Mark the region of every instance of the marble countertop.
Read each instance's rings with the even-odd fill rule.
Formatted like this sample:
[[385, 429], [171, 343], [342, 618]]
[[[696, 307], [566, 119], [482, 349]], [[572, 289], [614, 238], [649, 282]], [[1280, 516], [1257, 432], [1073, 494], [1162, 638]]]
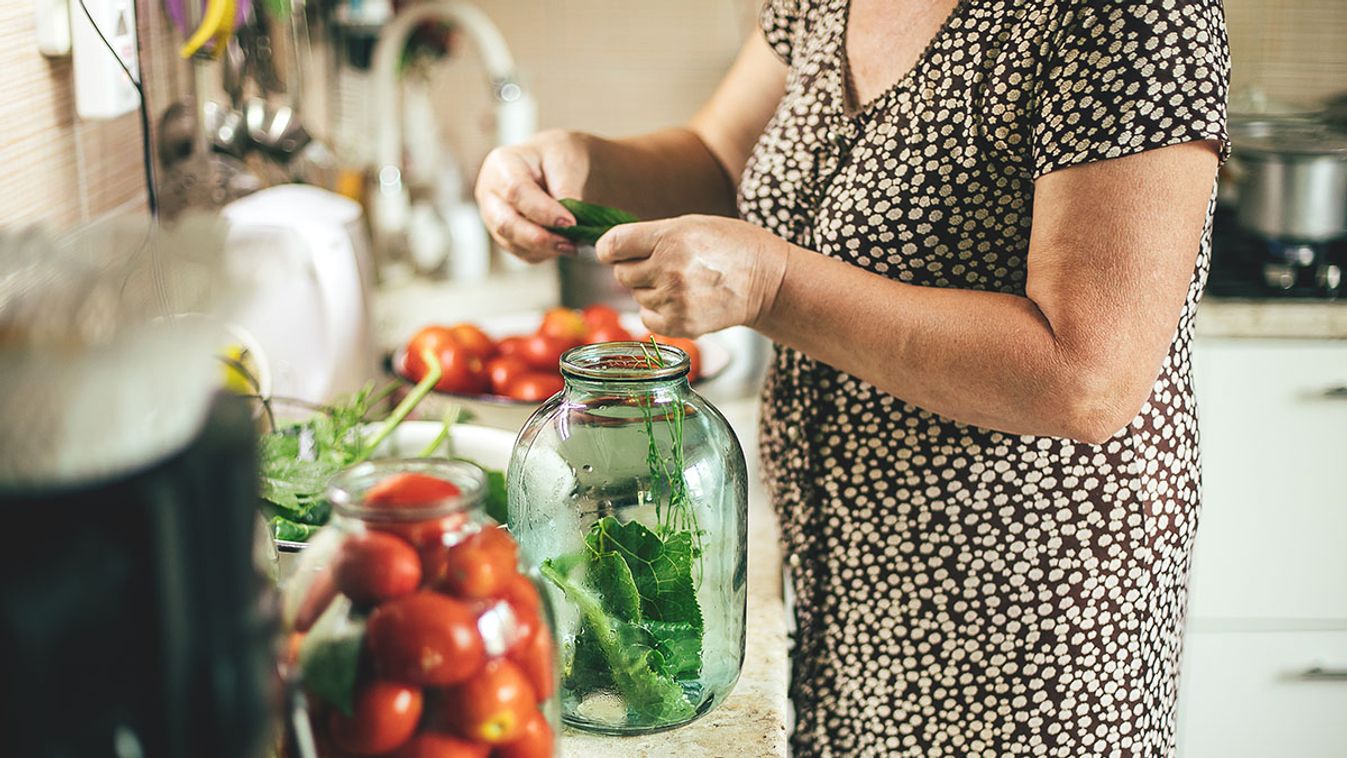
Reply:
[[1325, 339], [1347, 339], [1347, 300], [1329, 301], [1297, 300], [1255, 300], [1206, 297], [1199, 306], [1195, 327], [1198, 338]]

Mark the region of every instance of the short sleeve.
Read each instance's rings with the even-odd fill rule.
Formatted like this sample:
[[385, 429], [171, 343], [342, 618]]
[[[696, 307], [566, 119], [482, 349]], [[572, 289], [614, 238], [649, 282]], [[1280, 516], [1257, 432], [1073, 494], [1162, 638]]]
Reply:
[[800, 0], [765, 0], [759, 16], [760, 25], [769, 46], [780, 60], [789, 65], [791, 61], [791, 55], [795, 33], [801, 20]]
[[1222, 162], [1228, 157], [1229, 142], [1226, 130], [1226, 108], [1230, 61], [1222, 9], [1219, 0], [1082, 0], [1067, 4], [1035, 98], [1033, 140], [1034, 177], [1073, 165], [1120, 157], [1160, 147], [1193, 141], [1213, 140], [1218, 143]]

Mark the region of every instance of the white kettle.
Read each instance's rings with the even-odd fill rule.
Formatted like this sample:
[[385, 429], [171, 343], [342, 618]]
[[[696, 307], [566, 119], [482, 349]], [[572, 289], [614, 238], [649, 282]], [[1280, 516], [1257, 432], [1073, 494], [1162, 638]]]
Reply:
[[310, 185], [288, 184], [265, 189], [228, 204], [222, 212], [230, 227], [225, 250], [229, 267], [248, 283], [235, 325], [252, 339], [248, 349], [261, 351], [273, 395], [323, 404], [335, 395], [353, 392], [377, 375], [377, 362], [372, 338], [368, 295], [374, 278], [360, 205], [347, 198]]

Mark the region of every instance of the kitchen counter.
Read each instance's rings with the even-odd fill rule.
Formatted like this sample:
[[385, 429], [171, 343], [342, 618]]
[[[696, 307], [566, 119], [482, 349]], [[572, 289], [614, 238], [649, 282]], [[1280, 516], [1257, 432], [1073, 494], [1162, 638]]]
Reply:
[[[782, 593], [781, 558], [776, 523], [758, 473], [757, 438], [758, 404], [756, 394], [739, 391], [733, 394], [707, 393], [730, 422], [743, 447], [749, 465], [748, 596], [745, 663], [739, 681], [725, 702], [704, 717], [680, 729], [637, 737], [596, 736], [567, 730], [562, 737], [562, 758], [660, 758], [682, 754], [704, 758], [758, 758], [786, 756], [787, 702], [787, 623]], [[386, 350], [401, 344], [419, 327], [430, 322], [451, 323], [505, 313], [541, 309], [556, 305], [558, 288], [553, 267], [537, 266], [478, 285], [461, 285], [414, 282], [381, 289], [372, 298], [375, 341]]]
[[[680, 755], [737, 758], [787, 755], [787, 626], [781, 586], [780, 555], [775, 521], [757, 472], [756, 397], [741, 394], [734, 398], [713, 397], [739, 436], [750, 465], [748, 616], [746, 658], [741, 679], [721, 707], [686, 727], [652, 735], [621, 738], [583, 734], [567, 730], [562, 738], [562, 755], [574, 758], [649, 758]], [[477, 285], [411, 283], [383, 290], [374, 297], [375, 336], [386, 349], [401, 343], [418, 327], [428, 322], [452, 323], [507, 312], [542, 309], [556, 304], [557, 281], [552, 267], [536, 267]], [[1199, 309], [1195, 330], [1200, 338], [1299, 339], [1347, 339], [1347, 302], [1241, 300], [1207, 297]]]
[[1198, 338], [1333, 339], [1347, 339], [1347, 301], [1281, 300], [1255, 300], [1206, 297], [1199, 307], [1195, 327]]

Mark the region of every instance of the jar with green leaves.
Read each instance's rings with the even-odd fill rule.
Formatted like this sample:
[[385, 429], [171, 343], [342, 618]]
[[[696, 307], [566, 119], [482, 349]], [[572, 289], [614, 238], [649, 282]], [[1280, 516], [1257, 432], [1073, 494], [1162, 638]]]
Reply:
[[575, 728], [611, 734], [643, 733], [676, 727], [704, 715], [724, 700], [739, 677], [744, 652], [746, 597], [746, 471], [742, 448], [722, 414], [688, 387], [688, 355], [667, 344], [616, 342], [576, 347], [560, 359], [565, 389], [541, 406], [520, 431], [508, 471], [510, 525], [528, 562], [539, 567], [557, 607], [563, 720]]

